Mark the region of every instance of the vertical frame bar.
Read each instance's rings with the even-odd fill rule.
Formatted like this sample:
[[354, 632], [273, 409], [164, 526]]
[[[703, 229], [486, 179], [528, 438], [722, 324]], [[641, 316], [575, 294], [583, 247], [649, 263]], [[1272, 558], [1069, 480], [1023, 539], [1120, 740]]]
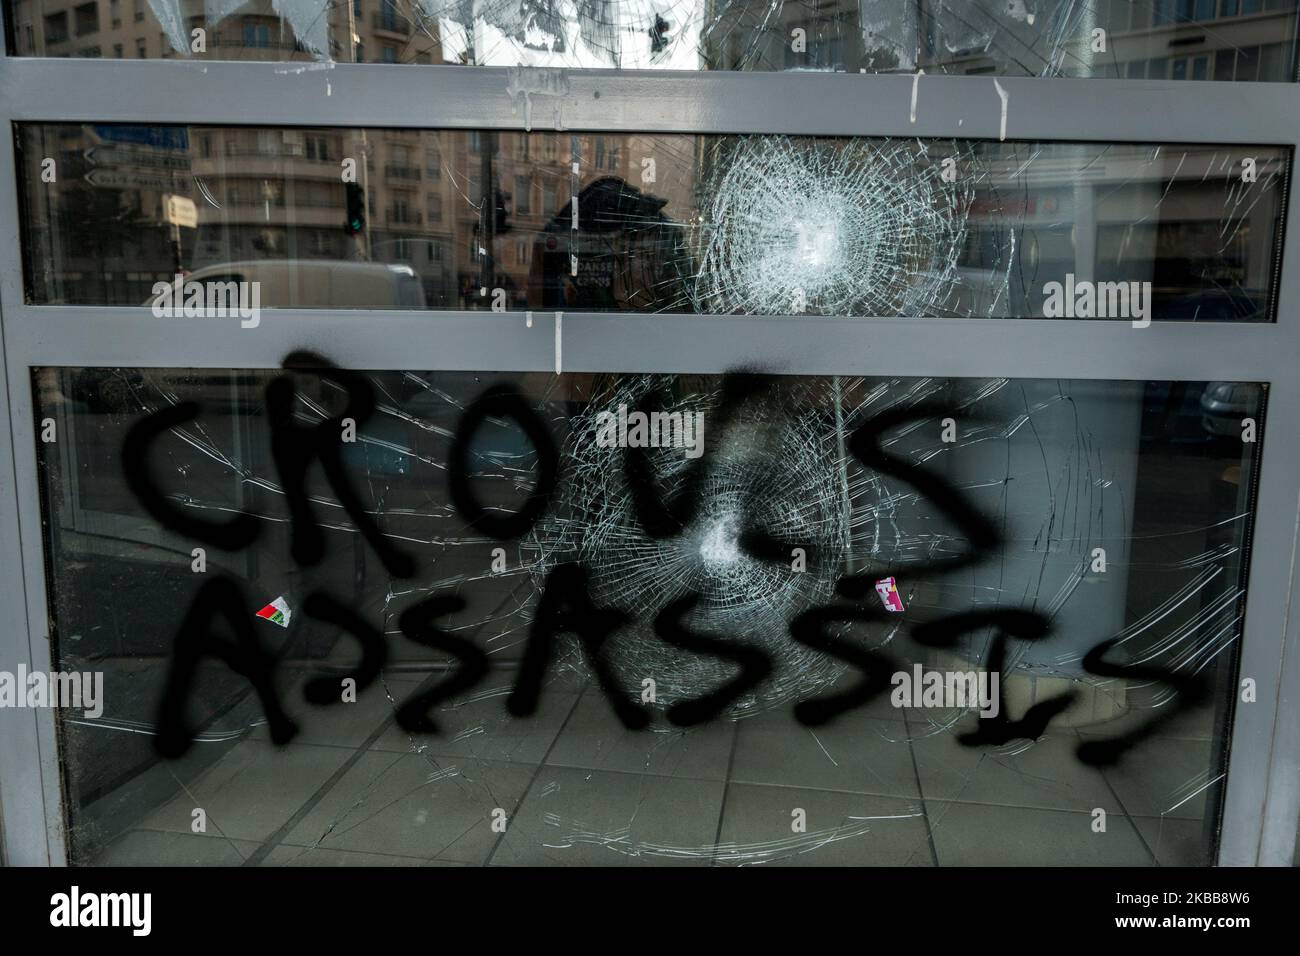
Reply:
[[[1300, 437], [1289, 424], [1300, 418], [1300, 381], [1276, 379], [1270, 386], [1262, 439], [1259, 483], [1250, 546], [1245, 618], [1228, 763], [1218, 861], [1223, 866], [1290, 865], [1290, 846], [1282, 860], [1274, 839], [1264, 828], [1265, 810], [1271, 799], [1282, 814], [1288, 804], [1292, 807], [1291, 826], [1295, 826], [1296, 797], [1295, 762], [1291, 764], [1290, 795], [1275, 777], [1284, 771], [1278, 762], [1286, 750], [1273, 745], [1275, 736], [1284, 735], [1286, 722], [1296, 723], [1294, 683], [1288, 688], [1283, 663], [1288, 647], [1294, 651], [1297, 639], [1295, 554], [1298, 507], [1296, 476], [1300, 474]], [[1255, 702], [1243, 702], [1241, 681], [1247, 677], [1255, 681]], [[1291, 670], [1298, 669], [1292, 652]]]
[[[8, 346], [5, 305], [18, 304], [11, 292], [22, 290], [21, 259], [17, 205], [18, 182], [13, 131], [9, 116], [0, 116], [0, 229], [15, 239], [7, 244], [12, 251], [0, 258], [0, 287], [10, 292], [0, 304], [0, 405], [6, 425], [0, 432], [0, 662], [6, 667], [22, 663], [30, 670], [50, 670], [51, 650], [48, 633], [44, 551], [35, 446], [37, 431], [34, 415], [30, 368]], [[4, 863], [8, 865], [66, 865], [67, 859], [58, 748], [54, 712], [47, 708], [0, 708], [0, 826], [3, 830]], [[7, 57], [7, 29], [0, 29], [0, 58]]]
[[[1256, 681], [1256, 702], [1243, 704], [1239, 682], [1229, 752], [1218, 860], [1221, 866], [1291, 866], [1297, 817], [1300, 813], [1300, 632], [1300, 569], [1296, 569], [1300, 532], [1300, 430], [1293, 424], [1300, 420], [1300, 383], [1293, 374], [1272, 374], [1263, 430], [1258, 489], [1238, 679], [1250, 677]], [[1297, 218], [1300, 214], [1300, 192], [1295, 181], [1297, 154], [1293, 154], [1290, 186], [1285, 200], [1280, 272], [1276, 285], [1276, 320], [1292, 355], [1300, 354], [1300, 242], [1296, 241]], [[1250, 350], [1250, 336], [1242, 336], [1242, 349]], [[1283, 839], [1280, 831], [1289, 827], [1291, 833]], [[1289, 815], [1289, 824], [1279, 818]]]

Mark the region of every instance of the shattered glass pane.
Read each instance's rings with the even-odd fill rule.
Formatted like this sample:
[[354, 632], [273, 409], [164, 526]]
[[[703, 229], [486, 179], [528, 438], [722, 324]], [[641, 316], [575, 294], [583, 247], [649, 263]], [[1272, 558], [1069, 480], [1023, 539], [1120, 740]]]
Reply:
[[[33, 372], [38, 415], [52, 419], [60, 440], [38, 446], [46, 522], [53, 647], [58, 668], [104, 673], [103, 713], [58, 710], [72, 856], [77, 863], [356, 864], [1208, 864], [1214, 857], [1236, 678], [1265, 386], [1250, 383], [429, 372], [345, 373], [295, 358], [292, 371], [47, 368]], [[203, 651], [175, 709], [168, 706], [193, 647]], [[929, 675], [978, 675], [965, 697]], [[203, 604], [222, 587], [236, 599]], [[212, 545], [214, 522], [232, 536]]]
[[1166, 0], [338, 0], [112, 0], [107, 17], [71, 0], [4, 0], [10, 32], [8, 49], [18, 55], [123, 58], [175, 57], [332, 64], [357, 62], [625, 69], [940, 73], [1238, 81], [1293, 81], [1296, 77], [1297, 0], [1240, 3], [1230, 0], [1175, 4]]
[[[252, 281], [264, 307], [617, 311], [849, 316], [1071, 318], [1272, 322], [1291, 150], [1252, 145], [1084, 144], [863, 138], [218, 127], [22, 124], [19, 135], [28, 294], [38, 304], [157, 305], [178, 273], [195, 282]], [[59, 156], [58, 181], [45, 182], [42, 162]]]

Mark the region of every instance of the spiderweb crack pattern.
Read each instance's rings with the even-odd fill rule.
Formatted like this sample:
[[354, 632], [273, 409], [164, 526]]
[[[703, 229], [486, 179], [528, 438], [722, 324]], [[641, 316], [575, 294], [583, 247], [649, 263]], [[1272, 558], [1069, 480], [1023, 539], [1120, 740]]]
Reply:
[[[592, 598], [598, 606], [615, 606], [631, 614], [634, 621], [610, 638], [604, 650], [628, 692], [647, 677], [655, 679], [658, 707], [698, 696], [734, 676], [735, 664], [708, 655], [686, 654], [655, 637], [652, 622], [659, 611], [691, 591], [702, 595], [686, 626], [766, 651], [774, 662], [773, 676], [730, 706], [733, 719], [798, 699], [836, 679], [844, 670], [840, 663], [789, 640], [788, 621], [799, 612], [832, 596], [836, 571], [848, 549], [849, 519], [834, 432], [820, 419], [827, 409], [825, 389], [811, 382], [794, 382], [780, 392], [789, 414], [774, 414], [773, 399], [744, 407], [717, 447], [708, 453], [699, 511], [681, 534], [667, 538], [650, 538], [638, 522], [622, 469], [624, 449], [596, 444], [596, 415], [624, 404], [633, 409], [652, 390], [671, 386], [675, 376], [643, 376], [617, 379], [571, 422], [571, 440], [564, 456], [572, 463], [555, 517], [539, 524], [532, 537], [533, 547], [551, 559], [531, 564], [541, 576], [561, 555], [590, 569]], [[793, 570], [794, 558], [781, 563], [756, 559], [739, 546], [739, 537], [746, 527], [805, 550], [806, 571]], [[662, 495], [669, 500], [682, 486], [691, 463], [680, 448], [648, 449]], [[720, 395], [715, 388], [695, 391], [680, 387], [665, 412], [704, 413], [706, 428]]]
[[661, 66], [688, 68], [698, 64], [698, 41], [709, 15], [707, 6], [699, 0], [411, 0], [411, 9], [431, 24], [444, 24], [453, 28], [441, 34], [454, 46], [460, 33], [468, 56], [472, 53], [476, 63], [534, 64], [539, 59], [552, 66], [596, 66], [638, 68]]
[[[1111, 15], [1089, 0], [864, 0], [832, 6], [816, 0], [394, 0], [409, 11], [423, 33], [439, 42], [445, 61], [504, 66], [697, 70], [892, 72], [966, 72], [972, 56], [981, 57], [1003, 75], [1095, 75], [1115, 63], [1115, 52], [1097, 55], [1080, 40], [1096, 25], [1115, 30], [1128, 29], [1128, 15]], [[1154, 0], [1139, 5], [1149, 11]]]
[[[698, 312], [781, 314], [808, 312], [833, 315], [944, 315], [954, 313], [965, 282], [958, 267], [967, 238], [967, 215], [982, 162], [969, 146], [927, 146], [917, 141], [884, 141], [773, 137], [735, 139], [715, 149], [713, 174], [701, 194], [712, 197], [697, 234], [699, 267], [693, 284], [692, 303]], [[1006, 286], [1007, 256], [994, 263], [998, 284]]]

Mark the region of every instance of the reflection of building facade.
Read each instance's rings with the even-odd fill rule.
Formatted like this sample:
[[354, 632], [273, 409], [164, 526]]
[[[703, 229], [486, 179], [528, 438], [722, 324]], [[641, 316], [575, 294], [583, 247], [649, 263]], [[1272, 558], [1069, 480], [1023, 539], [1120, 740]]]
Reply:
[[[1296, 0], [1150, 0], [1136, 3], [1131, 0], [1100, 0], [1087, 4], [1072, 4], [1080, 10], [1058, 48], [1053, 51], [1048, 71], [1053, 75], [1220, 81], [1290, 81], [1296, 79]], [[1005, 64], [987, 51], [943, 48], [939, 43], [926, 44], [919, 65], [927, 71], [970, 74], [1005, 72]], [[1095, 52], [1093, 30], [1104, 30], [1105, 51]], [[1058, 1], [1049, 8], [1065, 8], [1068, 4]], [[922, 34], [933, 41], [937, 35], [932, 31]], [[940, 4], [929, 3], [931, 11]]]
[[[436, 24], [402, 14], [402, 0], [350, 0], [350, 4], [322, 4], [321, 16], [327, 18], [328, 28], [321, 31], [330, 49], [313, 51], [308, 40], [295, 36], [289, 19], [278, 14], [273, 0], [249, 0], [218, 21], [208, 22], [202, 0], [171, 0], [176, 5], [159, 4], [168, 15], [174, 9], [180, 17], [173, 23], [169, 15], [161, 22], [149, 0], [16, 0], [11, 4], [15, 50], [20, 55], [88, 57], [117, 59], [182, 57], [258, 61], [310, 60], [320, 53], [340, 62], [441, 63], [441, 51]], [[194, 30], [202, 30], [201, 39], [195, 39]]]
[[[451, 134], [411, 130], [353, 131], [194, 128], [186, 147], [165, 152], [150, 146], [112, 152], [113, 166], [104, 169], [105, 147], [93, 133], [57, 144], [61, 167], [74, 173], [84, 167], [99, 168], [99, 204], [118, 204], [104, 218], [120, 218], [116, 210], [129, 210], [142, 238], [138, 262], [82, 262], [64, 269], [55, 298], [78, 299], [82, 272], [101, 271], [134, 278], [112, 298], [142, 302], [157, 274], [161, 250], [171, 245], [171, 230], [161, 224], [164, 196], [180, 194], [196, 202], [198, 229], [182, 231], [179, 261], [188, 270], [241, 259], [276, 258], [368, 259], [410, 265], [420, 277], [429, 306], [488, 306], [482, 288], [505, 288], [511, 305], [523, 304], [536, 239], [572, 193], [571, 162], [578, 160], [580, 183], [602, 176], [629, 177], [635, 160], [620, 137], [581, 137], [576, 156], [569, 137], [555, 134]], [[284, 61], [314, 58], [268, 0], [254, 0], [216, 24], [208, 25], [200, 2], [182, 3], [186, 31], [203, 30], [202, 49], [179, 51], [147, 0], [92, 0], [88, 3], [17, 0], [14, 17], [17, 53], [30, 55], [147, 58], [183, 55], [199, 58]], [[355, 0], [330, 9], [330, 56], [346, 62], [432, 63], [442, 61], [436, 25], [402, 15], [390, 0]], [[368, 206], [366, 228], [354, 239], [343, 231], [346, 204], [341, 163], [353, 158]], [[352, 35], [351, 49], [340, 48], [339, 39]]]
[[[553, 223], [568, 211], [573, 191], [600, 180], [619, 180], [652, 195], [672, 195], [668, 216], [689, 215], [694, 206], [691, 154], [676, 155], [661, 141], [641, 137], [512, 132], [106, 126], [30, 127], [27, 140], [26, 215], [40, 233], [95, 236], [94, 246], [66, 243], [49, 257], [55, 268], [40, 278], [51, 301], [143, 302], [153, 283], [178, 268], [188, 271], [244, 260], [359, 260], [408, 265], [420, 279], [426, 303], [433, 307], [490, 307], [504, 289], [506, 307], [525, 307], [537, 246], [555, 242]], [[350, 163], [366, 200], [365, 224], [356, 235], [346, 232], [345, 164]], [[168, 196], [182, 196], [196, 205], [197, 227], [176, 228], [167, 222], [163, 210]], [[40, 161], [53, 157], [60, 175], [52, 187], [40, 182]], [[48, 228], [54, 218], [65, 220], [67, 228]], [[95, 223], [94, 228], [72, 229], [74, 222]]]
[[[703, 21], [703, 36], [674, 35], [674, 42], [698, 47], [698, 68], [833, 71], [985, 73], [1217, 80], [1295, 80], [1296, 0], [1039, 0], [1030, 17], [1027, 5], [993, 0], [832, 0], [780, 3], [775, 17], [768, 4], [737, 0], [712, 4], [706, 16], [683, 10], [681, 30]], [[496, 65], [517, 65], [508, 48], [489, 45], [477, 50], [461, 35], [458, 52], [442, 47], [438, 18], [429, 19], [415, 0], [357, 0], [320, 7], [326, 26], [300, 38], [270, 0], [251, 0], [217, 23], [207, 24], [202, 0], [158, 0], [161, 21], [150, 0], [13, 0], [13, 45], [19, 55], [143, 58], [182, 56], [248, 60], [300, 60], [323, 54], [342, 62], [439, 63], [446, 57]], [[1093, 50], [1095, 29], [1105, 30], [1105, 50]], [[203, 50], [193, 50], [194, 29], [204, 29]]]
[[[367, 230], [375, 258], [417, 262], [427, 290], [447, 283], [442, 254], [452, 248], [450, 228], [439, 224], [450, 192], [442, 179], [437, 150], [426, 151], [415, 141], [429, 134], [389, 134], [353, 141], [349, 134], [334, 130], [194, 130], [186, 147], [105, 143], [94, 134], [50, 144], [63, 170], [93, 172], [86, 183], [100, 190], [94, 205], [116, 204], [103, 218], [135, 221], [140, 260], [118, 269], [103, 268], [132, 246], [127, 238], [100, 263], [85, 262], [64, 271], [58, 296], [76, 299], [83, 272], [99, 271], [130, 277], [126, 301], [142, 301], [157, 272], [156, 231], [168, 245], [170, 231], [161, 227], [163, 197], [178, 194], [194, 200], [199, 210], [198, 230], [182, 230], [180, 264], [187, 269], [243, 258], [354, 258], [367, 256], [342, 230], [345, 206], [340, 163], [346, 157], [369, 159], [357, 177], [368, 186], [369, 219]], [[243, 60], [310, 60], [314, 57], [268, 0], [253, 0], [213, 25], [205, 20], [202, 1], [184, 0], [178, 8], [185, 16], [175, 37], [159, 22], [148, 0], [43, 0], [18, 0], [12, 7], [15, 52], [23, 55], [134, 58], [184, 57]], [[427, 28], [400, 14], [391, 0], [352, 0], [329, 10], [330, 57], [347, 62], [433, 63], [441, 61], [436, 25]], [[52, 214], [32, 203], [28, 214], [40, 218]]]
[[[716, 28], [708, 32], [701, 46], [702, 65], [714, 69], [741, 69], [911, 73], [921, 68], [930, 73], [1086, 76], [1235, 81], [1290, 81], [1296, 79], [1296, 0], [1068, 0], [1048, 0], [1028, 6], [1003, 0], [831, 0], [815, 4], [788, 1], [780, 6], [778, 18], [758, 17], [750, 11], [768, 4], [737, 3], [720, 5]], [[1094, 28], [1105, 32], [1105, 52], [1093, 52]]]

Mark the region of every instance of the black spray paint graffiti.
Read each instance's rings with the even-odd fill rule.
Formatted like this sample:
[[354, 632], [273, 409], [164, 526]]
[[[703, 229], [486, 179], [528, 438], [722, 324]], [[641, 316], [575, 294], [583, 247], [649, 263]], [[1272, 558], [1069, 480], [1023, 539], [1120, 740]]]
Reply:
[[[469, 526], [500, 542], [521, 538], [546, 513], [559, 482], [560, 454], [549, 428], [518, 391], [502, 384], [485, 390], [465, 411], [457, 424], [448, 462], [448, 496]], [[421, 571], [418, 561], [392, 543], [367, 513], [344, 467], [340, 444], [344, 418], [363, 424], [376, 410], [375, 390], [363, 374], [338, 368], [321, 356], [300, 350], [283, 360], [284, 370], [312, 371], [345, 390], [344, 412], [307, 428], [294, 423], [295, 381], [288, 375], [274, 378], [266, 389], [273, 457], [290, 511], [292, 558], [303, 567], [321, 563], [326, 545], [306, 492], [306, 476], [317, 460], [339, 501], [390, 575], [410, 579]], [[262, 647], [252, 626], [246, 596], [237, 580], [220, 574], [201, 586], [177, 633], [158, 717], [156, 748], [163, 757], [181, 756], [193, 742], [184, 715], [198, 663], [213, 656], [249, 680], [260, 700], [274, 743], [285, 744], [297, 734], [274, 689], [275, 660]], [[601, 648], [632, 617], [616, 607], [598, 607], [592, 601], [585, 567], [572, 562], [553, 566], [545, 578], [507, 710], [519, 718], [535, 713], [560, 635], [575, 635], [602, 691], [622, 724], [632, 730], [648, 728], [653, 715], [625, 694]], [[855, 667], [862, 679], [845, 690], [796, 703], [794, 717], [806, 726], [822, 725], [888, 691], [899, 664], [882, 651], [863, 648], [846, 636], [843, 625], [880, 623], [889, 617], [870, 601], [875, 581], [903, 569], [882, 565], [838, 577], [836, 591], [842, 601], [806, 609], [789, 622], [790, 639]], [[907, 568], [909, 575], [947, 572], [977, 562], [1002, 544], [999, 530], [944, 479], [883, 451], [880, 437], [890, 429], [922, 420], [962, 416], [961, 410], [930, 404], [878, 414], [850, 434], [847, 449], [862, 466], [904, 482], [929, 501], [966, 536], [969, 552]], [[225, 522], [198, 519], [172, 503], [149, 471], [149, 447], [160, 435], [200, 416], [199, 403], [183, 402], [154, 412], [131, 427], [121, 456], [128, 486], [147, 512], [167, 529], [219, 548], [236, 551], [254, 545], [262, 529], [258, 518], [242, 513]], [[407, 732], [434, 735], [440, 730], [430, 711], [477, 685], [491, 669], [486, 652], [434, 622], [467, 609], [463, 597], [442, 593], [406, 609], [399, 619], [400, 632], [415, 643], [451, 654], [459, 664], [446, 678], [399, 704], [395, 720]], [[699, 593], [686, 593], [658, 612], [652, 627], [657, 638], [686, 653], [712, 655], [737, 665], [738, 675], [709, 693], [670, 705], [665, 717], [677, 727], [706, 723], [770, 675], [774, 663], [762, 650], [686, 627], [682, 620], [699, 604]], [[505, 515], [485, 509], [472, 489], [469, 448], [487, 419], [513, 419], [536, 454], [536, 482], [521, 508]], [[682, 535], [698, 512], [711, 455], [693, 460], [674, 493], [666, 497], [644, 448], [626, 448], [623, 469], [640, 529], [650, 539]], [[991, 630], [996, 634], [986, 663], [990, 672], [1003, 670], [1009, 641], [1038, 641], [1050, 635], [1051, 621], [1037, 611], [1002, 609], [962, 613], [910, 626], [912, 637], [924, 647], [953, 647], [967, 634]], [[380, 677], [389, 648], [380, 630], [323, 591], [315, 591], [303, 603], [304, 614], [352, 635], [361, 647], [360, 661], [347, 675], [314, 677], [304, 688], [305, 699], [321, 706], [340, 704], [340, 680], [352, 678], [358, 693]], [[1203, 683], [1158, 667], [1116, 665], [1102, 659], [1116, 642], [1106, 639], [1084, 655], [1084, 670], [1100, 677], [1163, 681], [1179, 693], [1168, 713], [1117, 737], [1080, 744], [1078, 759], [1095, 766], [1114, 762], [1155, 727], [1205, 695]], [[1068, 692], [1035, 704], [1012, 721], [1004, 707], [958, 739], [966, 746], [994, 746], [1019, 738], [1037, 739], [1075, 697]], [[725, 375], [706, 450], [716, 452], [741, 408], [771, 391], [776, 378], [743, 370]], [[738, 544], [753, 560], [782, 563], [800, 542], [783, 541], [751, 522], [746, 511]], [[212, 626], [223, 617], [235, 639], [218, 636]], [[651, 391], [641, 403], [645, 412], [660, 395]]]

